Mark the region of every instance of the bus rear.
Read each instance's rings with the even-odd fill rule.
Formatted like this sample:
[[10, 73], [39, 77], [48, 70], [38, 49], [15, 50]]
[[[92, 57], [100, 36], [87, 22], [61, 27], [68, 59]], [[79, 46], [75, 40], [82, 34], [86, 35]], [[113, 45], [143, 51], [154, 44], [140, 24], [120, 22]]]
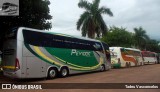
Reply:
[[21, 46], [20, 45], [18, 39], [17, 41], [17, 37], [16, 34], [12, 33], [13, 34], [6, 38], [6, 39], [3, 46], [3, 61], [2, 59], [3, 71], [4, 75], [9, 77], [14, 78], [20, 77], [20, 67], [19, 58], [16, 56], [18, 56], [17, 53], [20, 49]]
[[143, 51], [141, 52], [143, 57], [144, 63], [145, 64], [153, 64], [157, 63], [156, 53], [148, 51]]

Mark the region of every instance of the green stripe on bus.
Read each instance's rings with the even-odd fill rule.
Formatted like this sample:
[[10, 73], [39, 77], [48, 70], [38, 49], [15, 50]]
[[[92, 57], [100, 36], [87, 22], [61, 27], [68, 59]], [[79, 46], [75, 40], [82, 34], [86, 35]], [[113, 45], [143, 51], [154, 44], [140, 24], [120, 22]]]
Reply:
[[[26, 48], [33, 54], [37, 57], [46, 62], [50, 64], [54, 65], [56, 65], [52, 63], [40, 56], [36, 53], [33, 51], [29, 45], [29, 44], [24, 43]], [[57, 64], [57, 66], [58, 66], [58, 65]]]
[[66, 63], [67, 64], [72, 66], [81, 68], [86, 67], [91, 67], [99, 64], [99, 63], [94, 55], [93, 51], [85, 50], [75, 50], [80, 54], [73, 53], [71, 56], [72, 50], [72, 49], [56, 48], [45, 47], [46, 50], [53, 56], [55, 56], [61, 59], [61, 61]]
[[[61, 60], [59, 60], [59, 58], [58, 57], [54, 57], [57, 58], [58, 60], [61, 61], [62, 63], [65, 63], [66, 65], [69, 65], [73, 67], [80, 68], [80, 69], [72, 69], [72, 70], [76, 70], [76, 71], [91, 71], [91, 70], [94, 70], [100, 67], [98, 67], [94, 69], [85, 69], [83, 70], [83, 68], [85, 68], [86, 66], [78, 66], [78, 65], [74, 65], [72, 63], [70, 63], [69, 62], [68, 63], [64, 61]], [[24, 43], [26, 48], [33, 54], [37, 57], [40, 58], [42, 60], [52, 65], [55, 65], [55, 64], [54, 64], [43, 58], [43, 57], [40, 56], [33, 50], [32, 49], [29, 44]], [[50, 51], [50, 52], [52, 52], [52, 54], [50, 53], [53, 56], [52, 54], [54, 53], [54, 52], [53, 53], [51, 49], [53, 49], [53, 48], [51, 48], [49, 49], [49, 47], [44, 47], [45, 49], [49, 52]], [[98, 65], [98, 61], [95, 59], [97, 63], [95, 65]], [[56, 65], [57, 67], [60, 67], [59, 65]], [[61, 49], [60, 47], [59, 49]], [[82, 67], [82, 70], [81, 70]], [[47, 48], [47, 49], [46, 49]], [[47, 49], [48, 49], [48, 50]], [[49, 51], [48, 51], [49, 50]]]

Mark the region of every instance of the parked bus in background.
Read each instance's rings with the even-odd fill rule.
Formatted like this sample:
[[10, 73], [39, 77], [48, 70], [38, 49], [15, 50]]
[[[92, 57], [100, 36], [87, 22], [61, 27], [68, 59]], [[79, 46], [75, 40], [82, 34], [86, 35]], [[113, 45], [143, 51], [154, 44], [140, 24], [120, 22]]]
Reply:
[[111, 60], [111, 64], [113, 68], [126, 67], [135, 66], [144, 65], [141, 53], [142, 52], [138, 49], [130, 48], [116, 47], [110, 47], [109, 50], [110, 48]]
[[61, 77], [65, 77], [70, 74], [82, 73], [87, 72], [98, 71], [102, 71], [109, 70], [111, 67], [109, 59], [109, 49], [108, 45], [97, 40], [90, 39], [84, 38], [80, 38], [67, 35], [38, 30], [29, 28], [24, 28], [22, 27], [18, 29], [17, 34], [15, 37], [11, 37], [6, 40], [4, 45], [3, 52], [3, 69], [4, 75], [13, 78], [40, 78], [44, 77], [51, 78], [51, 79], [57, 77], [57, 75], [60, 75]]
[[147, 51], [143, 51], [141, 52], [143, 57], [144, 63], [145, 64], [156, 64], [157, 62], [157, 54], [154, 52]]

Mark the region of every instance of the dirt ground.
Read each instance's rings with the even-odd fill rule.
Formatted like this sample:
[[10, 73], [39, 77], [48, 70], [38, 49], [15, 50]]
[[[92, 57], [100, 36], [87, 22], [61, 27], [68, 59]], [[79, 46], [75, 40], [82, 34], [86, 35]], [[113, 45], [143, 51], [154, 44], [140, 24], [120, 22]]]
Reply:
[[[82, 74], [71, 75], [65, 78], [57, 78], [52, 80], [40, 79], [34, 79], [20, 80], [16, 80], [5, 77], [2, 75], [0, 75], [0, 82], [3, 83], [21, 83], [19, 82], [28, 83], [65, 83], [86, 83], [95, 84], [95, 88], [93, 87], [92, 87], [88, 89], [81, 89], [81, 87], [80, 87], [77, 89], [52, 89], [34, 90], [13, 90], [18, 92], [23, 91], [30, 91], [47, 92], [53, 91], [56, 92], [84, 92], [88, 91], [93, 92], [118, 92], [116, 91], [126, 92], [130, 91], [131, 92], [160, 92], [160, 90], [158, 89], [96, 89], [99, 83], [127, 83], [160, 83], [160, 64], [157, 64], [153, 65], [148, 65], [137, 67], [126, 68], [116, 69], [112, 69], [108, 71], [102, 72], [98, 72]], [[10, 91], [14, 91], [12, 90], [0, 90], [1, 91]], [[158, 86], [159, 87], [160, 89], [160, 86]], [[97, 82], [97, 86], [96, 85]]]

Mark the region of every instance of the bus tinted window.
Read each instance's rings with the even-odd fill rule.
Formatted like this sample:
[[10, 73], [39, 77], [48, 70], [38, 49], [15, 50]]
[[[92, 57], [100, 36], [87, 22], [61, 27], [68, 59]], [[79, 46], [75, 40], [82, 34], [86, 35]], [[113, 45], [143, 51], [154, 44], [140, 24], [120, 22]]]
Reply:
[[142, 53], [143, 57], [155, 57], [155, 53], [146, 51], [143, 51]]
[[121, 53], [122, 51], [125, 55], [136, 56], [141, 56], [141, 52], [140, 51], [136, 51], [123, 48], [121, 48]]
[[151, 52], [150, 57], [155, 57], [155, 55], [156, 54], [152, 53]]
[[134, 51], [134, 55], [137, 56], [141, 56], [141, 55], [140, 51]]
[[105, 50], [109, 50], [109, 46], [105, 43], [102, 42], [103, 46]]
[[80, 39], [71, 37], [63, 36], [52, 34], [45, 33], [32, 31], [28, 30], [23, 30], [24, 41], [25, 43], [37, 46], [46, 47], [50, 47], [63, 48], [74, 49], [89, 50], [99, 51], [103, 50], [100, 42], [96, 42]]

